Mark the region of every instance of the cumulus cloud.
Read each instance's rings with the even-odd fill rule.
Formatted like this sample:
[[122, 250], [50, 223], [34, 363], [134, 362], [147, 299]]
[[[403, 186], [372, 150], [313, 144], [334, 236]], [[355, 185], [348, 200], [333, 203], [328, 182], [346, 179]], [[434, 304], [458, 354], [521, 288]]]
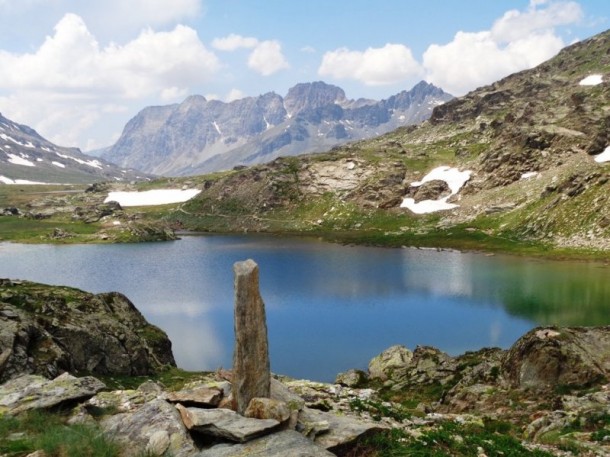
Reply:
[[491, 83], [507, 75], [539, 64], [555, 55], [565, 44], [561, 37], [556, 34], [555, 27], [579, 22], [583, 17], [583, 11], [577, 3], [569, 1], [552, 2], [543, 0], [532, 0], [525, 11], [511, 10], [495, 21], [490, 30], [473, 33], [459, 31], [451, 42], [443, 45], [433, 44], [424, 52], [423, 61], [427, 80], [456, 95], [461, 95], [479, 86]]
[[56, 26], [54, 35], [47, 38], [38, 50], [30, 54], [13, 54], [0, 50], [0, 85], [12, 89], [75, 91], [80, 90], [89, 94], [96, 92], [133, 98], [149, 95], [171, 87], [183, 88], [189, 84], [208, 78], [217, 72], [220, 66], [217, 57], [201, 43], [195, 30], [184, 26], [178, 26], [171, 32], [154, 32], [150, 29], [145, 30], [134, 40], [124, 45], [112, 44], [102, 49], [81, 18], [73, 14], [66, 14]]
[[274, 40], [267, 40], [259, 43], [248, 57], [248, 67], [264, 76], [269, 76], [279, 71], [290, 67], [282, 52], [281, 46], [279, 42]]
[[47, 37], [39, 48], [30, 53], [12, 53], [0, 50], [0, 86], [12, 94], [0, 99], [4, 114], [19, 122], [26, 122], [53, 141], [63, 145], [81, 145], [88, 141], [78, 137], [79, 133], [98, 124], [105, 113], [124, 110], [130, 100], [140, 105], [150, 100], [176, 101], [186, 94], [190, 86], [212, 79], [221, 67], [217, 57], [202, 44], [195, 30], [178, 24], [172, 31], [156, 32], [149, 28], [144, 30], [133, 40], [121, 45], [114, 43], [102, 48], [81, 17], [74, 14], [67, 14], [56, 24], [53, 34]]
[[318, 71], [319, 75], [332, 77], [336, 79], [353, 79], [372, 86], [394, 84], [421, 73], [421, 67], [414, 58], [410, 49], [402, 44], [387, 44], [381, 48], [369, 48], [364, 51], [353, 51], [346, 48], [342, 48], [325, 53]]
[[232, 88], [229, 92], [225, 98], [225, 102], [230, 102], [244, 98], [245, 96], [244, 92], [236, 88]]
[[231, 34], [226, 37], [221, 38], [217, 38], [212, 41], [212, 47], [219, 50], [224, 51], [234, 51], [238, 49], [243, 48], [249, 49], [254, 48], [259, 44], [259, 40], [253, 37], [244, 37], [240, 35], [235, 34]]
[[253, 70], [264, 76], [269, 76], [281, 70], [291, 67], [282, 52], [281, 45], [277, 40], [271, 40], [261, 41], [253, 37], [245, 37], [234, 33], [222, 38], [217, 38], [212, 41], [212, 46], [216, 49], [223, 51], [235, 51], [239, 49], [252, 49], [248, 57], [248, 67]]

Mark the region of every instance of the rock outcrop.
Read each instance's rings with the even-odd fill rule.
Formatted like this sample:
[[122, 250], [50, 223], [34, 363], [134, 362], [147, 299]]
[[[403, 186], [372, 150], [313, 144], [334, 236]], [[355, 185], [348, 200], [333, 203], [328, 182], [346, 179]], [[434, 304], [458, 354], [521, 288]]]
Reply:
[[265, 309], [263, 301], [259, 291], [259, 272], [258, 265], [252, 260], [241, 261], [234, 264], [235, 301], [234, 312], [235, 344], [233, 360], [233, 398], [235, 410], [243, 415], [252, 399], [258, 397], [268, 398], [270, 394], [270, 366]]
[[581, 388], [610, 380], [610, 327], [600, 327], [586, 328], [541, 328], [532, 330], [518, 340], [507, 353], [502, 365], [505, 376], [514, 386], [546, 390], [559, 386], [576, 387]]
[[171, 348], [171, 343], [163, 331], [149, 323], [126, 297], [118, 293], [91, 294], [72, 288], [50, 286], [31, 282], [0, 279], [0, 382], [25, 373], [40, 374], [52, 378], [66, 371], [98, 374], [145, 375], [175, 364]]

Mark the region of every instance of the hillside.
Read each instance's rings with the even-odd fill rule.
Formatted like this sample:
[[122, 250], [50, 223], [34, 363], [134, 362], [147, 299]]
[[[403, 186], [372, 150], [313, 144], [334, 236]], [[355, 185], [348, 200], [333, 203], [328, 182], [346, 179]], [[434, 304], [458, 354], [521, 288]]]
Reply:
[[341, 88], [321, 82], [298, 84], [290, 89], [285, 97], [272, 93], [236, 100], [229, 103], [207, 99], [199, 95], [192, 95], [179, 104], [146, 108], [129, 121], [117, 143], [102, 153], [102, 157], [121, 166], [134, 168], [158, 175], [175, 176], [189, 176], [246, 165], [268, 162], [280, 156], [290, 156], [304, 153], [325, 151], [339, 144], [379, 135], [401, 126], [419, 123], [428, 118], [434, 107], [452, 98], [440, 89], [422, 81], [409, 91], [404, 91], [386, 100], [349, 100]]
[[[515, 74], [435, 108], [429, 121], [418, 126], [404, 127], [379, 137], [334, 148], [330, 153], [278, 159], [269, 164], [207, 177], [201, 194], [170, 216], [178, 227], [205, 230], [335, 233], [343, 238], [392, 245], [406, 244], [479, 248], [485, 245], [505, 248], [512, 245], [563, 248], [610, 249], [610, 169], [608, 162], [610, 139], [610, 31], [565, 48], [557, 56], [535, 68]], [[454, 176], [465, 176], [465, 184], [456, 188]], [[447, 167], [434, 179], [430, 172], [441, 165]], [[429, 212], [440, 204], [444, 210]]]
[[86, 155], [76, 148], [60, 147], [48, 141], [30, 127], [13, 122], [0, 114], [0, 184], [57, 183], [88, 183], [112, 180], [117, 181], [129, 181], [135, 179], [141, 179], [146, 175], [130, 170], [121, 169], [103, 160]]

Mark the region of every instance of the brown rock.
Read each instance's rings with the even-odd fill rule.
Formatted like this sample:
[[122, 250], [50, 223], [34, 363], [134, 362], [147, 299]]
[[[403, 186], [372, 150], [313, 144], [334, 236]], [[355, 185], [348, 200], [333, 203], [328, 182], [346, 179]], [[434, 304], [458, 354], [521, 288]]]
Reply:
[[245, 412], [245, 417], [260, 419], [275, 419], [280, 423], [284, 423], [290, 419], [291, 414], [290, 410], [285, 402], [268, 398], [253, 398], [250, 402]]
[[198, 387], [200, 388], [189, 389], [176, 392], [171, 392], [167, 394], [167, 401], [174, 403], [181, 403], [187, 405], [206, 407], [214, 407], [218, 406], [223, 396], [223, 392], [218, 389], [203, 387]]
[[259, 272], [257, 264], [252, 260], [241, 261], [234, 264], [235, 306], [234, 313], [235, 343], [233, 362], [233, 394], [235, 410], [243, 415], [251, 399], [257, 397], [270, 398], [270, 363], [269, 358], [266, 320], [264, 304], [259, 291]]

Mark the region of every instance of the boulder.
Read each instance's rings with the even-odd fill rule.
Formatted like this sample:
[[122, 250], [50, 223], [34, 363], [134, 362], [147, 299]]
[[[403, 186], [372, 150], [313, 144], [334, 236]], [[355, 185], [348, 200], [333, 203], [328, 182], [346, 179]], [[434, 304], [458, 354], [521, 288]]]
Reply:
[[232, 388], [235, 410], [242, 415], [253, 397], [270, 397], [270, 363], [268, 349], [267, 329], [264, 303], [259, 291], [259, 271], [258, 266], [252, 259], [234, 263], [235, 306], [234, 311], [235, 345], [233, 360]]
[[335, 383], [343, 386], [350, 387], [359, 387], [363, 385], [368, 379], [368, 375], [364, 371], [355, 369], [351, 369], [346, 372], [340, 373], [336, 376]]
[[378, 379], [384, 381], [391, 377], [394, 370], [398, 368], [404, 367], [413, 359], [413, 353], [405, 347], [401, 345], [396, 345], [387, 349], [371, 360], [368, 367], [370, 379]]
[[359, 440], [365, 437], [383, 430], [383, 427], [378, 423], [366, 422], [362, 420], [346, 416], [340, 416], [332, 413], [309, 408], [304, 408], [299, 414], [297, 427], [297, 431], [305, 432], [310, 431], [307, 435], [312, 436], [316, 444], [336, 454], [341, 455], [356, 446]]
[[104, 418], [100, 423], [101, 428], [108, 437], [116, 441], [121, 447], [123, 455], [171, 455], [175, 457], [189, 457], [195, 455], [197, 450], [182, 421], [179, 413], [174, 406], [161, 399], [156, 399], [147, 403], [133, 412], [123, 413]]
[[13, 379], [0, 386], [0, 413], [18, 414], [27, 410], [52, 408], [62, 404], [83, 400], [93, 396], [106, 387], [102, 382], [95, 378], [89, 376], [81, 378], [77, 378], [65, 372], [64, 374], [52, 380], [47, 379], [38, 375], [24, 375]]
[[215, 388], [198, 387], [191, 389], [187, 389], [175, 392], [170, 392], [166, 395], [166, 399], [170, 402], [175, 403], [180, 403], [184, 405], [190, 406], [205, 407], [209, 408], [218, 406], [223, 396], [223, 391]]
[[228, 445], [224, 444], [215, 446], [198, 454], [197, 457], [241, 457], [245, 456], [252, 457], [331, 457], [335, 455], [318, 446], [298, 432], [287, 430], [253, 440], [244, 444]]
[[181, 416], [184, 424], [188, 430], [225, 439], [230, 441], [243, 443], [263, 435], [270, 433], [276, 429], [279, 424], [278, 420], [270, 419], [257, 419], [244, 417], [229, 409], [204, 409], [189, 407], [188, 408], [179, 404], [176, 406]]
[[143, 316], [126, 297], [118, 293], [91, 294], [72, 288], [46, 285], [32, 282], [0, 279], [0, 382], [27, 373], [37, 373], [52, 378], [63, 372], [84, 372], [107, 375], [146, 375], [168, 366], [175, 366], [170, 340], [163, 331], [147, 322]]
[[268, 398], [253, 398], [250, 402], [245, 412], [245, 417], [260, 419], [274, 419], [280, 423], [284, 423], [290, 419], [291, 415], [291, 411], [285, 402]]
[[519, 339], [509, 350], [502, 363], [502, 372], [506, 379], [514, 386], [548, 390], [553, 389], [559, 385], [582, 388], [598, 383], [607, 382], [610, 378], [610, 326], [603, 327], [537, 328], [532, 330]]

